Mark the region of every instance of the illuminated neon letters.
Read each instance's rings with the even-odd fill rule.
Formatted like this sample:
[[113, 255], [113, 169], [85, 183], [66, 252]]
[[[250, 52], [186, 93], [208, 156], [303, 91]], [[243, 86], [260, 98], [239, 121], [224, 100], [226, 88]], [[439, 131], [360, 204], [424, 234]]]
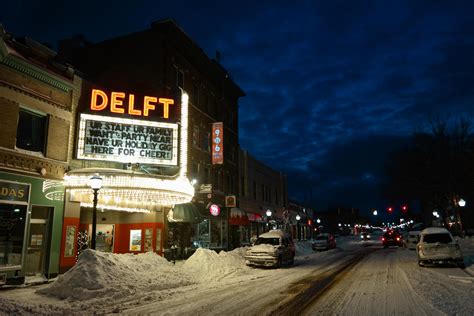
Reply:
[[[137, 116], [149, 116], [150, 112], [156, 109], [156, 103], [163, 104], [163, 118], [169, 118], [169, 106], [174, 104], [174, 100], [166, 98], [159, 98], [148, 96], [144, 97], [142, 110], [135, 107], [135, 96], [129, 93], [128, 98], [127, 114]], [[90, 108], [94, 111], [104, 111], [109, 105], [109, 97], [104, 91], [97, 89], [92, 89]], [[125, 108], [124, 101], [127, 97], [126, 93], [122, 92], [111, 92], [110, 97], [110, 112], [114, 113], [123, 114], [125, 113]]]

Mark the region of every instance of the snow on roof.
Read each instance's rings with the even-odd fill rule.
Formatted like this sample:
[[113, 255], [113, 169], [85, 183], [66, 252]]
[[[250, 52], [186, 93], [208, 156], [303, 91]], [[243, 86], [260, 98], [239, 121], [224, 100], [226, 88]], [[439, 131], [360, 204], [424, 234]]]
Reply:
[[429, 227], [431, 228], [427, 228], [421, 231], [421, 234], [435, 234], [444, 233], [448, 233], [450, 232], [446, 229], [441, 227]]
[[262, 234], [258, 237], [268, 238], [275, 237], [282, 237], [286, 235], [287, 235], [287, 233], [281, 230], [272, 230], [270, 231]]

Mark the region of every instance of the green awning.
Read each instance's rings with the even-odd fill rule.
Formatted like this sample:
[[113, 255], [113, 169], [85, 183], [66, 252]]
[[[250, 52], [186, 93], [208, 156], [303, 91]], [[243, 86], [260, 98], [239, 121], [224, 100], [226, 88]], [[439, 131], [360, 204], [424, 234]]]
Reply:
[[170, 210], [167, 217], [169, 222], [173, 222], [194, 223], [198, 223], [202, 221], [201, 215], [197, 207], [192, 203], [186, 203], [182, 204], [178, 204], [174, 206], [172, 210]]

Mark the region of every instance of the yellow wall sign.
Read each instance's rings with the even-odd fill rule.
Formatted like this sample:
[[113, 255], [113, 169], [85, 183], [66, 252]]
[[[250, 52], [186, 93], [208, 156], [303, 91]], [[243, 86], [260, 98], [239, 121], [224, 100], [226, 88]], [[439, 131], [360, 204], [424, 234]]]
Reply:
[[29, 193], [29, 186], [25, 184], [19, 184], [10, 182], [0, 181], [0, 200], [15, 201], [27, 202], [29, 197], [28, 195]]

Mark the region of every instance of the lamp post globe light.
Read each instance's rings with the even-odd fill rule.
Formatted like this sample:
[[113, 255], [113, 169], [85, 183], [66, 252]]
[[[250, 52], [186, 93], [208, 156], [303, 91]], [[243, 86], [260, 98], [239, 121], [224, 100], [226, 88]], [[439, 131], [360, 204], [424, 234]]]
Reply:
[[377, 216], [378, 215], [378, 211], [376, 210], [374, 210], [373, 213], [374, 216]]
[[466, 205], [466, 201], [465, 200], [461, 198], [458, 202], [458, 204], [460, 207], [464, 207]]
[[98, 196], [98, 192], [101, 188], [103, 179], [97, 174], [94, 174], [89, 180], [89, 184], [91, 188], [93, 191], [93, 205], [92, 226], [91, 247], [91, 249], [96, 249], [96, 237], [97, 215], [97, 208]]
[[266, 215], [267, 217], [271, 217], [272, 213], [273, 212], [269, 209], [266, 210]]

